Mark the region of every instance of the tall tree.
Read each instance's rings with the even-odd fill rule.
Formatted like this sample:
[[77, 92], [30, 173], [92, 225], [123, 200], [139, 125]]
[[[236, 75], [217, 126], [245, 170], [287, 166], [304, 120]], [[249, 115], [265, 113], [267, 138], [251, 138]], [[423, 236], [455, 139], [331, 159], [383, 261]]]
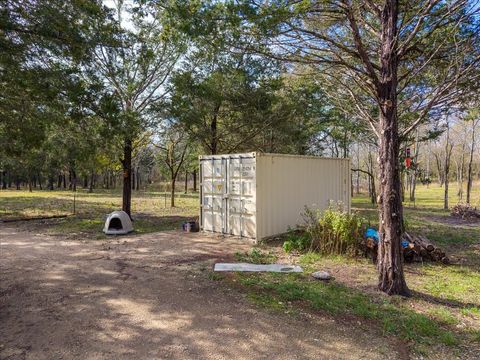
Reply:
[[98, 46], [94, 51], [95, 66], [89, 70], [92, 78], [99, 77], [106, 87], [109, 95], [118, 108], [118, 116], [109, 119], [112, 132], [111, 136], [116, 136], [121, 144], [123, 155], [121, 161], [123, 169], [123, 194], [122, 209], [131, 216], [132, 175], [132, 155], [134, 142], [149, 128], [153, 127], [157, 119], [150, 114], [152, 107], [164, 101], [168, 93], [166, 85], [177, 62], [184, 51], [184, 45], [181, 39], [166, 27], [163, 9], [155, 4], [148, 6], [140, 2], [140, 6], [126, 6], [123, 1], [115, 1], [116, 21], [122, 31], [117, 36], [118, 45], [114, 47], [110, 46]]

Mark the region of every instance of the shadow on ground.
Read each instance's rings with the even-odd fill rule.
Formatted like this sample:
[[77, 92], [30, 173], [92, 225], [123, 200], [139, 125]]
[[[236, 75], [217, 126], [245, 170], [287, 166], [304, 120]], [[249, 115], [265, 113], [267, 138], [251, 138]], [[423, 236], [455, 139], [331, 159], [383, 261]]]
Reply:
[[400, 354], [386, 341], [371, 342], [372, 335], [364, 330], [319, 317], [292, 316], [268, 313], [253, 306], [241, 294], [209, 278], [210, 268], [215, 261], [231, 259], [235, 251], [247, 251], [251, 246], [239, 240], [196, 234], [184, 234], [169, 232], [115, 238], [100, 242], [68, 241], [53, 237], [20, 232], [16, 229], [0, 226], [2, 242], [0, 297], [0, 358], [17, 359], [89, 358], [140, 359], [163, 358], [179, 359], [192, 358], [239, 359], [266, 358], [284, 359], [303, 358], [356, 359], [399, 358]]

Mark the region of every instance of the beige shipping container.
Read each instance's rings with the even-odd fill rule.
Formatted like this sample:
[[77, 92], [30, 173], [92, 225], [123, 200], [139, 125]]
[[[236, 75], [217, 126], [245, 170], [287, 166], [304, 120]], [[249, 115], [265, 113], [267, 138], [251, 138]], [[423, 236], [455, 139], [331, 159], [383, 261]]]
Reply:
[[327, 208], [331, 202], [342, 203], [346, 211], [350, 211], [351, 195], [350, 159], [260, 153], [254, 153], [200, 156], [200, 229], [206, 231], [227, 234], [259, 240], [286, 232], [290, 228], [302, 223], [302, 216], [305, 206], [322, 210]]

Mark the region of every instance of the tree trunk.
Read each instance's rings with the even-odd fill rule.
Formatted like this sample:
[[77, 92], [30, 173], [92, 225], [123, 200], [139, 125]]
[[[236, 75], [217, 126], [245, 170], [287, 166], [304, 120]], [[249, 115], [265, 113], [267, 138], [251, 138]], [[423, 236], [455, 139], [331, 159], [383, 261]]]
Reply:
[[76, 172], [73, 168], [72, 171], [72, 189], [75, 193], [77, 190], [77, 181]]
[[400, 145], [398, 130], [397, 105], [397, 75], [398, 71], [397, 42], [398, 0], [387, 0], [382, 11], [381, 21], [382, 25], [381, 50], [381, 75], [378, 94], [379, 102], [380, 145], [379, 152], [380, 186], [379, 217], [380, 223], [379, 230], [380, 240], [378, 248], [378, 261], [379, 281], [378, 286], [380, 290], [390, 295], [395, 294], [409, 296], [410, 292], [405, 282], [403, 267], [403, 259], [400, 242], [403, 229], [403, 213], [400, 189], [399, 155]]
[[132, 173], [132, 189], [135, 190], [136, 176], [134, 169], [131, 170], [133, 170]]
[[193, 191], [196, 192], [197, 192], [197, 172], [196, 167], [193, 171]]
[[434, 156], [436, 161], [438, 176], [438, 180], [440, 187], [442, 187], [444, 182], [444, 173], [443, 171], [441, 162], [440, 157], [438, 154], [434, 153]]
[[372, 154], [370, 151], [370, 147], [369, 146], [368, 161], [368, 168], [370, 173], [369, 176], [369, 183], [368, 181], [369, 187], [369, 194], [371, 199], [371, 203], [374, 205], [377, 204], [377, 199], [376, 188], [374, 170], [374, 162]]
[[57, 189], [60, 189], [62, 185], [62, 181], [63, 177], [62, 179], [62, 174], [59, 174], [58, 177], [57, 185]]
[[410, 183], [410, 192], [409, 197], [410, 201], [416, 202], [415, 201], [416, 182], [417, 180], [418, 168], [417, 163], [418, 165], [419, 145], [419, 133], [418, 128], [416, 132], [415, 145], [415, 151], [413, 159], [413, 170], [411, 174]]
[[457, 173], [458, 191], [457, 196], [458, 194], [458, 199], [459, 201], [463, 200], [463, 187], [464, 175], [465, 161], [464, 157], [465, 143], [463, 143], [462, 146], [462, 151], [460, 162], [457, 166]]
[[140, 187], [140, 179], [141, 181], [140, 174], [140, 169], [138, 166], [136, 169], [136, 190], [139, 191]]
[[122, 206], [122, 210], [125, 211], [131, 218], [131, 196], [132, 176], [131, 172], [132, 168], [132, 143], [131, 139], [126, 138], [124, 144], [124, 153], [122, 162], [123, 168], [123, 185]]
[[89, 191], [87, 192], [91, 193], [93, 192], [94, 182], [94, 174], [95, 173], [91, 172], [90, 178], [90, 182]]
[[211, 155], [216, 155], [218, 150], [218, 139], [217, 122], [217, 118], [219, 110], [221, 105], [220, 104], [215, 107], [214, 112], [210, 126], [211, 136], [211, 143], [210, 145]]
[[54, 178], [51, 176], [50, 175], [48, 182], [48, 189], [50, 190], [54, 190]]
[[475, 132], [476, 122], [474, 119], [472, 122], [472, 130], [471, 145], [469, 163], [468, 162], [467, 182], [466, 203], [470, 205], [470, 201], [472, 186], [472, 169], [474, 152], [475, 144]]
[[[444, 186], [445, 184], [444, 193], [444, 209], [448, 211], [449, 205], [448, 201], [449, 189], [449, 180], [450, 160], [453, 147], [449, 140], [449, 129], [448, 118], [447, 119], [447, 125], [446, 140], [445, 153], [444, 174]], [[448, 113], [447, 116], [448, 117]]]
[[171, 186], [171, 207], [175, 207], [175, 189], [176, 179], [174, 175], [172, 173]]
[[188, 192], [188, 170], [186, 170], [185, 173], [185, 178], [184, 189], [184, 193], [187, 194]]

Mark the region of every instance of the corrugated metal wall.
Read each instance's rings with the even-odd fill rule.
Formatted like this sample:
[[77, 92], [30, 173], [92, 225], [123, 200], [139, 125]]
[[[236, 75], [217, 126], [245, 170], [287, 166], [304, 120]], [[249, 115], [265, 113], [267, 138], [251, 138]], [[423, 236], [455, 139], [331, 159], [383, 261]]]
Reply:
[[240, 154], [205, 156], [200, 157], [200, 225], [202, 230], [251, 238], [256, 238], [256, 187], [255, 183], [256, 171], [256, 161], [254, 152], [247, 154]]
[[201, 204], [200, 217], [200, 225], [203, 230], [260, 239], [282, 233], [302, 222], [301, 216], [305, 206], [321, 209], [327, 208], [331, 201], [344, 203], [346, 209], [350, 211], [350, 160], [275, 154], [247, 153], [241, 154], [206, 156], [200, 157], [200, 200]]
[[289, 226], [294, 227], [302, 222], [301, 214], [306, 206], [321, 209], [327, 208], [331, 202], [342, 202], [345, 206], [346, 210], [350, 211], [351, 194], [350, 183], [350, 159], [326, 158], [272, 154], [257, 154], [257, 239], [279, 234], [287, 231]]

